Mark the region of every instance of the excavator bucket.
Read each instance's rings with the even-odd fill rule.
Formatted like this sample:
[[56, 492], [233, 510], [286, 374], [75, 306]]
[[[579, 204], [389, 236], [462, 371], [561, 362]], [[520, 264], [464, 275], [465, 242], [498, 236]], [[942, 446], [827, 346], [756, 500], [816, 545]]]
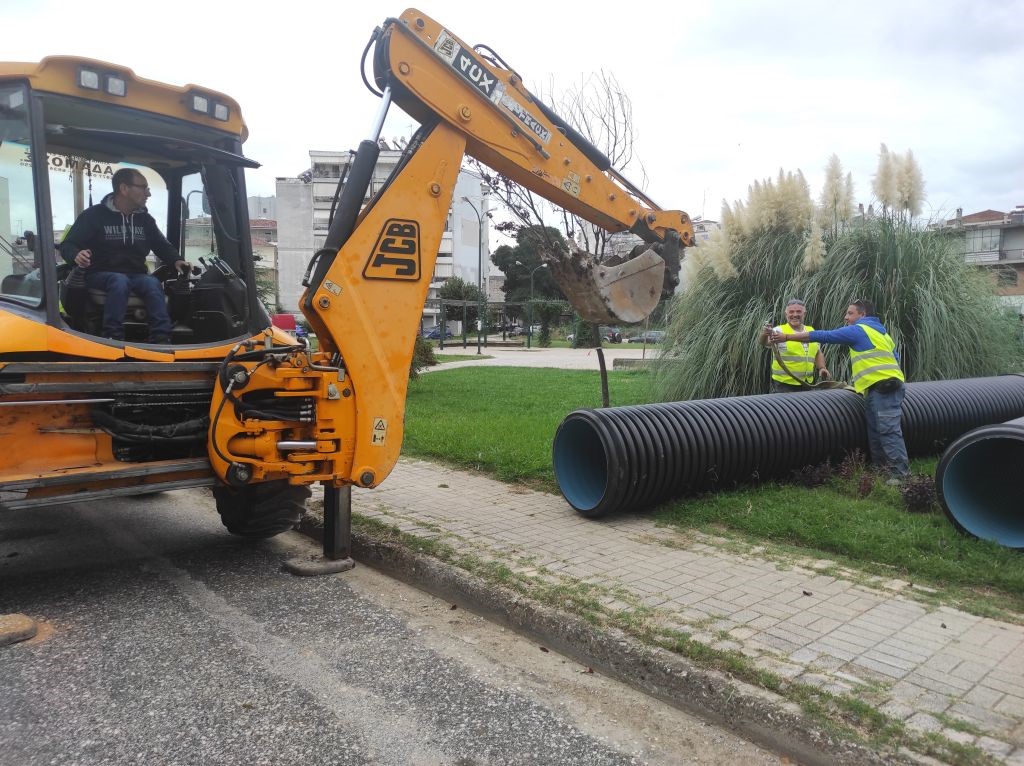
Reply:
[[651, 248], [627, 260], [615, 259], [599, 262], [593, 256], [569, 245], [573, 251], [559, 257], [548, 254], [547, 260], [552, 276], [576, 311], [587, 321], [594, 323], [635, 323], [644, 320], [656, 307], [662, 295], [666, 268], [665, 260]]

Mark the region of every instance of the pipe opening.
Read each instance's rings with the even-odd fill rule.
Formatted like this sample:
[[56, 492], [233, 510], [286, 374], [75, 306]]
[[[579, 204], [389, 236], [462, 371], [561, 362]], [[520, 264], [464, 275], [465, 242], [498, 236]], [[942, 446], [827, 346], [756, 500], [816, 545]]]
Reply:
[[598, 432], [592, 425], [578, 419], [564, 421], [555, 438], [553, 460], [557, 482], [566, 500], [579, 511], [584, 513], [595, 508], [602, 500], [608, 485], [608, 471], [607, 458]]
[[1021, 509], [1020, 466], [1024, 464], [1024, 438], [1004, 435], [985, 437], [965, 445], [949, 458], [942, 477], [942, 496], [949, 514], [970, 534], [1013, 548], [1024, 548], [1024, 514]]

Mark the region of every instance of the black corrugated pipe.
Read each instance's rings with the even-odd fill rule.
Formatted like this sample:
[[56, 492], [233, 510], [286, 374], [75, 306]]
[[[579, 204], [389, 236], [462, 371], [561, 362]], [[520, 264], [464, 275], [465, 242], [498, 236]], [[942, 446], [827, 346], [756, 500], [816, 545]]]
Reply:
[[[794, 469], [840, 458], [855, 449], [868, 452], [862, 397], [848, 390], [826, 390], [797, 394], [752, 396], [576, 411], [567, 415], [554, 436], [553, 460], [556, 479], [566, 500], [584, 516], [599, 517], [613, 511], [637, 510], [677, 496], [746, 482], [789, 477]], [[1024, 416], [1024, 376], [1007, 376], [908, 384], [901, 422], [910, 455], [936, 454], [952, 440], [977, 427]]]
[[935, 483], [944, 512], [960, 532], [984, 539], [991, 540], [1007, 547], [1024, 550], [1024, 506], [1020, 471], [1024, 465], [1024, 417], [1000, 424], [984, 426], [966, 433], [948, 447], [937, 465]]

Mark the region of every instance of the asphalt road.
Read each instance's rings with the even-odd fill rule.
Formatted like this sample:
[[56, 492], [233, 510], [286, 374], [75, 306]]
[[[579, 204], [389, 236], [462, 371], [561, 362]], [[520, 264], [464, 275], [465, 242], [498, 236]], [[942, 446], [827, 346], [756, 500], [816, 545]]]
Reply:
[[400, 584], [365, 567], [337, 576], [299, 579], [280, 570], [284, 558], [309, 551], [312, 544], [294, 533], [254, 544], [223, 532], [207, 494], [199, 490], [0, 514], [0, 613], [21, 612], [39, 621], [38, 637], [0, 649], [0, 764], [274, 764], [573, 764], [778, 763], [772, 756], [735, 737], [637, 693], [457, 607]]

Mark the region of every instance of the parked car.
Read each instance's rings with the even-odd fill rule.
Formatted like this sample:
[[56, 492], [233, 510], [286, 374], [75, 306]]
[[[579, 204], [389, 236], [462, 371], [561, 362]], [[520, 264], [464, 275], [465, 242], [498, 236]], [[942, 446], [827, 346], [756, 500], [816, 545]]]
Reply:
[[627, 343], [660, 343], [664, 342], [666, 333], [660, 330], [648, 330], [626, 340]]
[[540, 334], [541, 329], [541, 325], [535, 324], [528, 329], [527, 327], [513, 327], [509, 332], [510, 335], [515, 336], [524, 336], [528, 334], [531, 334], [535, 336]]
[[[603, 325], [598, 328], [603, 341], [611, 343], [622, 343], [622, 337], [621, 333], [617, 327], [605, 326]], [[575, 334], [571, 333], [566, 336], [566, 341], [570, 343], [570, 344], [574, 342]]]
[[604, 326], [600, 326], [599, 331], [603, 340], [613, 343], [622, 343], [623, 339], [621, 332], [617, 327]]
[[[430, 340], [441, 340], [441, 326], [435, 326], [423, 334], [423, 338]], [[450, 330], [445, 329], [444, 339], [450, 339], [454, 336]]]

